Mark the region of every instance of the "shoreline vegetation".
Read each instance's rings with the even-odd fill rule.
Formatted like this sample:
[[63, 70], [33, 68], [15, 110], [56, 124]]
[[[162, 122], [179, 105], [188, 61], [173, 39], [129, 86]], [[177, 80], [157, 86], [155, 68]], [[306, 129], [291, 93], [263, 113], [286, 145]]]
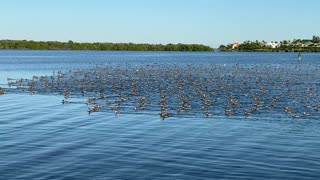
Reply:
[[279, 42], [275, 41], [268, 42], [264, 41], [244, 41], [243, 43], [233, 42], [235, 43], [230, 43], [227, 45], [220, 45], [219, 50], [219, 51], [224, 52], [320, 52], [320, 37], [318, 36], [313, 36], [312, 39], [295, 39], [292, 41], [288, 40], [284, 40]]
[[70, 41], [66, 42], [50, 41], [43, 41], [21, 40], [0, 40], [0, 49], [7, 49], [30, 50], [90, 50], [113, 51], [119, 51], [123, 50], [132, 51], [215, 51], [211, 47], [200, 44], [165, 44], [167, 45], [159, 44], [146, 44], [124, 43], [114, 43], [102, 42], [86, 43], [82, 43]]
[[192, 51], [213, 52], [217, 50], [221, 52], [320, 52], [320, 36], [313, 36], [312, 39], [296, 39], [292, 40], [275, 41], [267, 42], [263, 40], [261, 41], [245, 41], [242, 43], [236, 42], [225, 45], [224, 44], [220, 45], [218, 49], [215, 50], [214, 48], [201, 44], [181, 44], [183, 43], [175, 44], [158, 44], [136, 43], [121, 43], [99, 42], [95, 42], [89, 43], [85, 42], [81, 43], [70, 40], [68, 42], [52, 41], [44, 41], [22, 40], [7, 40], [9, 39], [0, 40], [0, 50], [86, 50], [109, 51]]

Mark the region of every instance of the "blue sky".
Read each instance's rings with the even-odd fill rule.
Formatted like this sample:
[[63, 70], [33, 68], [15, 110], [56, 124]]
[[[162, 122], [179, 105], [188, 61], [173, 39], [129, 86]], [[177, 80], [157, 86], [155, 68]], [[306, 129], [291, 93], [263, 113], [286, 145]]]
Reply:
[[287, 39], [291, 40], [295, 38], [310, 38], [314, 35], [320, 35], [319, 10], [320, 0], [212, 0], [97, 0], [56, 0], [52, 1], [38, 0], [2, 0], [0, 7], [0, 39], [56, 40], [61, 41], [71, 40], [81, 42], [123, 42], [146, 43], [200, 43], [216, 47], [223, 44], [235, 41], [254, 40], [277, 41]]

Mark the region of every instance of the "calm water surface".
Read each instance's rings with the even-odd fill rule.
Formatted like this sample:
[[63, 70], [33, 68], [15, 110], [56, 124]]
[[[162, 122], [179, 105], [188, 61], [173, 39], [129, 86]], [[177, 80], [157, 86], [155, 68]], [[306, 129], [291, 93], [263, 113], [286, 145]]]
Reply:
[[[211, 118], [194, 117], [190, 118], [182, 117], [177, 118], [173, 117], [162, 121], [157, 113], [139, 114], [122, 114], [116, 117], [112, 113], [104, 112], [99, 112], [88, 115], [86, 111], [87, 107], [84, 103], [85, 99], [75, 98], [73, 104], [61, 105], [62, 96], [54, 95], [10, 94], [0, 96], [0, 179], [320, 179], [320, 119], [294, 119], [287, 117], [258, 116], [238, 117], [215, 116]], [[165, 63], [188, 64], [255, 64], [255, 63], [284, 65], [296, 62], [297, 54], [291, 53], [219, 53], [147, 52], [111, 52], [89, 51], [15, 51], [0, 51], [0, 87], [6, 87], [7, 79], [30, 78], [34, 75], [49, 75], [60, 70], [65, 71], [92, 67], [101, 64], [121, 64], [142, 65]], [[314, 65], [320, 62], [320, 54], [310, 54], [302, 54], [302, 63]]]

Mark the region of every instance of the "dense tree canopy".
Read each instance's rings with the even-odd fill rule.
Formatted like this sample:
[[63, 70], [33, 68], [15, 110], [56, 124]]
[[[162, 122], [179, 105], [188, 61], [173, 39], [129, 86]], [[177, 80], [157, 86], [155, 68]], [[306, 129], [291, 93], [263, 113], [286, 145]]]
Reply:
[[141, 51], [214, 51], [211, 47], [199, 44], [169, 44], [165, 45], [161, 44], [145, 44], [123, 43], [79, 43], [71, 41], [66, 42], [48, 41], [38, 41], [16, 40], [0, 40], [0, 49], [22, 49], [45, 50], [118, 50]]
[[318, 36], [313, 36], [312, 41], [314, 43], [320, 43], [320, 37]]

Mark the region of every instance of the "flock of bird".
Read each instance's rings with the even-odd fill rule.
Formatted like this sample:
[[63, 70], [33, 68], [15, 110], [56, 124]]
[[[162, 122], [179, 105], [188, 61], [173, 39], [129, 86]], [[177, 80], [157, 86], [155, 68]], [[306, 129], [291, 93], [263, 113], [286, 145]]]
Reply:
[[[320, 106], [319, 86], [320, 82], [320, 66], [316, 65], [289, 64], [283, 65], [272, 64], [246, 65], [233, 64], [225, 65], [192, 65], [164, 64], [142, 65], [136, 66], [128, 64], [124, 65], [101, 65], [88, 69], [71, 70], [66, 72], [55, 72], [50, 76], [34, 76], [30, 79], [20, 79], [8, 82], [8, 86], [18, 92], [23, 92], [45, 94], [60, 94], [64, 96], [62, 103], [67, 104], [72, 103], [72, 97], [84, 97], [89, 113], [101, 111], [108, 111], [117, 115], [122, 113], [149, 112], [156, 113], [163, 119], [174, 116], [198, 116], [209, 117], [218, 115], [233, 116], [248, 116], [256, 114], [282, 114], [293, 118], [314, 117], [319, 116]], [[6, 92], [0, 89], [0, 95]]]

